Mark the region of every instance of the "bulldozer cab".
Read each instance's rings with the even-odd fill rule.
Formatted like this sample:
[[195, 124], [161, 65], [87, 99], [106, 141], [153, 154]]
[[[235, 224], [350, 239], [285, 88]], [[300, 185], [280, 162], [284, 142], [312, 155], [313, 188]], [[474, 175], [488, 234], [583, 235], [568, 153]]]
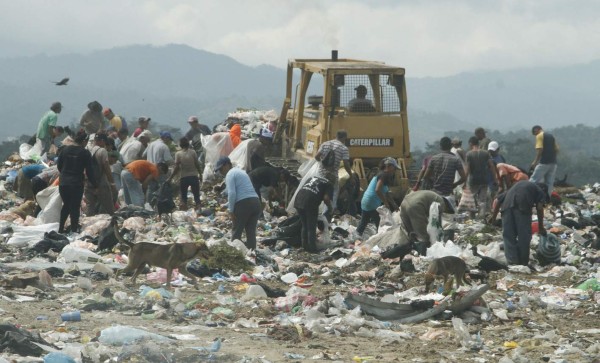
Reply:
[[[410, 157], [410, 150], [407, 113], [407, 101], [404, 69], [379, 62], [333, 58], [331, 59], [292, 59], [288, 61], [287, 73], [286, 96], [280, 118], [285, 123], [275, 138], [282, 140], [284, 157], [293, 157], [299, 161], [313, 158], [322, 143], [335, 138], [337, 130], [344, 129], [348, 134], [347, 144], [354, 169], [359, 175], [363, 185], [375, 171], [380, 160], [387, 156], [397, 158], [403, 169], [397, 179], [403, 179], [402, 184], [408, 185], [406, 170]], [[294, 76], [299, 77], [299, 82], [293, 84]], [[319, 91], [317, 95], [308, 94]]]

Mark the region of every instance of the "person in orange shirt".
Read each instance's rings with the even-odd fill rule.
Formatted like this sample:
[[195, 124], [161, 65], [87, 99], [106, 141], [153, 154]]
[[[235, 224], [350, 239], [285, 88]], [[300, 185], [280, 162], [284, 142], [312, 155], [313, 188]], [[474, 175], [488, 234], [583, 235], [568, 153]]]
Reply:
[[516, 182], [523, 180], [529, 180], [529, 177], [522, 171], [518, 168], [512, 165], [505, 163], [499, 163], [495, 166], [498, 172], [499, 188], [499, 192], [505, 191], [511, 188]]
[[146, 160], [137, 160], [128, 164], [121, 173], [121, 177], [125, 200], [126, 204], [131, 204], [143, 207], [145, 200], [144, 195], [149, 183], [152, 181], [158, 181], [160, 175], [164, 175], [168, 173], [168, 167], [166, 163], [160, 163], [156, 165]]
[[234, 124], [230, 129], [230, 137], [232, 141], [233, 147], [235, 148], [240, 144], [241, 140], [241, 126], [238, 124]]

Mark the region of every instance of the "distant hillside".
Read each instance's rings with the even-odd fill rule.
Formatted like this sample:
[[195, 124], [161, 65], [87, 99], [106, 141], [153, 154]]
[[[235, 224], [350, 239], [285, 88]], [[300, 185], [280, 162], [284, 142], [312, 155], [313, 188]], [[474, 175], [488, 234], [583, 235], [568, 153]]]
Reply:
[[[159, 47], [139, 45], [98, 51], [87, 54], [68, 54], [57, 56], [38, 56], [0, 59], [0, 138], [34, 133], [41, 116], [53, 101], [59, 100], [65, 105], [58, 123], [65, 124], [77, 121], [89, 101], [97, 100], [133, 121], [139, 115], [146, 115], [161, 123], [186, 128], [187, 117], [192, 114], [199, 115], [203, 122], [211, 125], [222, 120], [237, 107], [279, 110], [283, 100], [286, 59], [279, 60], [280, 68], [269, 66], [249, 67], [231, 58], [182, 45], [171, 45]], [[579, 123], [595, 126], [600, 109], [600, 88], [595, 81], [600, 73], [600, 61], [589, 64], [558, 68], [529, 69], [495, 72], [466, 73], [444, 78], [409, 78], [407, 82], [410, 130], [413, 147], [423, 147], [427, 141], [437, 140], [446, 131], [463, 129], [471, 130], [477, 126], [506, 131], [539, 123], [548, 128]], [[51, 83], [64, 77], [71, 77], [68, 86], [58, 87]]]

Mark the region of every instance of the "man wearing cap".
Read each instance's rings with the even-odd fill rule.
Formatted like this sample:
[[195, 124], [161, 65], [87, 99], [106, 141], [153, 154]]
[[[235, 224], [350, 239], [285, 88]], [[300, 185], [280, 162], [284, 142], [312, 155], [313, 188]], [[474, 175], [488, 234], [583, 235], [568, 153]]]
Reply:
[[493, 162], [488, 151], [479, 149], [479, 139], [473, 135], [469, 140], [470, 151], [466, 154], [465, 172], [467, 179], [467, 183], [469, 190], [472, 194], [478, 209], [478, 218], [484, 218], [488, 209], [488, 175], [492, 174], [493, 183], [497, 185], [497, 173]]
[[130, 141], [133, 140], [133, 137], [129, 137], [129, 132], [127, 128], [121, 128], [117, 133], [117, 139], [115, 139], [116, 150], [120, 152], [124, 146], [125, 145]]
[[[495, 168], [488, 173], [488, 188], [489, 196], [488, 201], [493, 201], [498, 193], [500, 182], [499, 172], [496, 166], [501, 163], [506, 163], [504, 156], [500, 154], [500, 149], [498, 141], [491, 141], [488, 145], [488, 152], [493, 163]], [[497, 183], [494, 183], [494, 179], [492, 173], [496, 172], [496, 177]]]
[[356, 93], [356, 97], [352, 99], [348, 102], [348, 108], [350, 112], [375, 112], [375, 109], [373, 105], [371, 100], [365, 98], [367, 94], [367, 89], [365, 85], [360, 85], [355, 88]]
[[169, 146], [172, 142], [172, 137], [170, 132], [166, 131], [160, 131], [160, 138], [150, 143], [147, 147], [142, 154], [142, 158], [147, 160], [155, 164], [161, 163], [165, 163], [169, 165], [173, 163], [173, 158]]
[[143, 207], [145, 200], [144, 196], [149, 184], [153, 181], [157, 181], [159, 177], [168, 173], [168, 166], [165, 164], [160, 164], [156, 165], [146, 160], [135, 160], [127, 165], [121, 173], [121, 181], [123, 185], [123, 189], [125, 201], [128, 204]]
[[[329, 180], [332, 180], [334, 185], [334, 191], [332, 201], [332, 208], [335, 210], [339, 193], [339, 178], [338, 174], [339, 170], [340, 162], [343, 162], [344, 168], [349, 175], [352, 176], [352, 171], [348, 147], [345, 145], [348, 137], [346, 130], [338, 130], [336, 133], [336, 139], [327, 141], [321, 144], [315, 157], [316, 160], [320, 162], [319, 167], [319, 175]], [[354, 178], [350, 177], [347, 183], [352, 183]]]
[[51, 144], [53, 144], [55, 136], [54, 128], [56, 127], [57, 121], [57, 115], [62, 111], [62, 106], [60, 102], [54, 102], [51, 106], [49, 111], [46, 112], [40, 120], [38, 126], [36, 133], [36, 138], [40, 141], [42, 145], [42, 149], [41, 154], [48, 150]]
[[[96, 133], [104, 128], [104, 117], [102, 113], [102, 106], [98, 101], [93, 101], [87, 104], [88, 110], [84, 111], [80, 119], [80, 125], [85, 131], [89, 136]], [[94, 140], [89, 140], [92, 142]]]
[[[449, 196], [453, 194], [454, 188], [461, 184], [466, 180], [465, 173], [462, 163], [458, 157], [451, 153], [451, 141], [449, 137], [442, 137], [440, 140], [440, 146], [441, 152], [432, 157], [425, 172], [424, 179], [428, 181], [432, 187], [431, 190], [443, 196]], [[459, 180], [455, 181], [455, 175], [457, 171], [460, 176]]]
[[191, 116], [187, 119], [190, 126], [190, 129], [185, 135], [186, 138], [191, 141], [195, 141], [198, 135], [211, 135], [212, 133], [209, 127], [204, 124], [200, 124], [197, 116]]
[[544, 215], [544, 204], [549, 200], [548, 189], [547, 185], [542, 183], [535, 183], [528, 181], [520, 181], [515, 184], [507, 191], [498, 195], [492, 215], [488, 221], [492, 224], [495, 220], [499, 211], [501, 211], [504, 246], [504, 251], [508, 265], [529, 265], [530, 248], [530, 244], [532, 236], [532, 208], [535, 207], [537, 212], [539, 234], [544, 237], [546, 233], [543, 221]]
[[[431, 205], [435, 202], [439, 204], [439, 215], [445, 212], [450, 214], [455, 212], [453, 201], [448, 197], [443, 197], [435, 192], [427, 190], [419, 190], [421, 191], [412, 192], [406, 195], [401, 204], [400, 209], [402, 223], [408, 235], [414, 232], [416, 234], [419, 241], [424, 243], [424, 246], [429, 247], [431, 244], [430, 236], [427, 230], [427, 226], [429, 221], [429, 214]], [[423, 255], [426, 253], [424, 248], [418, 252]]]
[[530, 167], [533, 171], [530, 180], [533, 182], [544, 182], [548, 187], [549, 196], [552, 194], [557, 166], [557, 156], [559, 148], [553, 135], [544, 131], [541, 126], [537, 125], [532, 128], [532, 133], [536, 139], [535, 144], [536, 156]]
[[189, 116], [188, 121], [190, 128], [185, 136], [190, 142], [193, 148], [198, 156], [198, 160], [200, 164], [200, 176], [202, 176], [202, 171], [204, 170], [206, 154], [202, 144], [201, 136], [212, 135], [210, 128], [204, 124], [200, 124], [197, 116]]
[[123, 120], [121, 116], [115, 115], [111, 108], [106, 107], [105, 109], [104, 107], [103, 113], [104, 117], [108, 120], [108, 123], [118, 131], [124, 126], [123, 124]]
[[250, 249], [256, 249], [256, 229], [258, 220], [262, 212], [260, 202], [257, 194], [248, 175], [242, 170], [238, 168], [233, 168], [231, 161], [228, 157], [224, 156], [217, 161], [215, 168], [215, 172], [225, 176], [226, 190], [228, 198], [228, 211], [233, 223], [231, 240], [241, 239], [243, 233], [245, 230], [247, 240], [245, 244]]
[[107, 214], [111, 215], [115, 212], [113, 196], [116, 192], [116, 186], [114, 182], [108, 158], [108, 153], [106, 149], [106, 144], [108, 137], [106, 133], [102, 132], [95, 133], [94, 146], [89, 150], [93, 158], [92, 167], [95, 169], [93, 174], [96, 179], [94, 184], [88, 179], [84, 186], [84, 194], [87, 205], [85, 216], [92, 216], [98, 214]]
[[396, 206], [391, 197], [387, 194], [389, 190], [388, 186], [392, 184], [394, 175], [396, 170], [400, 169], [396, 160], [391, 157], [387, 157], [382, 160], [380, 172], [376, 176], [372, 178], [367, 188], [363, 194], [361, 202], [361, 218], [356, 231], [361, 236], [368, 223], [372, 222], [377, 229], [379, 227], [380, 217], [377, 208], [383, 204], [392, 212], [396, 210]]
[[136, 139], [142, 132], [147, 130], [149, 126], [149, 122], [151, 121], [151, 118], [143, 116], [138, 118], [138, 129], [137, 127], [132, 135]]
[[123, 159], [123, 165], [125, 166], [133, 161], [137, 160], [142, 159], [142, 154], [148, 145], [149, 142], [152, 135], [151, 131], [146, 130], [139, 134], [137, 138], [131, 137], [132, 140], [127, 142], [121, 149], [120, 152]]

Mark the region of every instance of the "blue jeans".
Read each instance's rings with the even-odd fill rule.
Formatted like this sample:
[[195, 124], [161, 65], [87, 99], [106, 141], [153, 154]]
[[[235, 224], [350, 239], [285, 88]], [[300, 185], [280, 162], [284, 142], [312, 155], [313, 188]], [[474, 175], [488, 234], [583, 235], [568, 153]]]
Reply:
[[557, 164], [538, 164], [535, 168], [530, 178], [530, 182], [541, 183], [545, 183], [548, 187], [548, 194], [551, 195], [553, 188], [557, 166]]
[[125, 201], [127, 204], [131, 204], [137, 206], [144, 207], [144, 195], [142, 185], [129, 171], [125, 169], [121, 173], [121, 180], [123, 188]]

